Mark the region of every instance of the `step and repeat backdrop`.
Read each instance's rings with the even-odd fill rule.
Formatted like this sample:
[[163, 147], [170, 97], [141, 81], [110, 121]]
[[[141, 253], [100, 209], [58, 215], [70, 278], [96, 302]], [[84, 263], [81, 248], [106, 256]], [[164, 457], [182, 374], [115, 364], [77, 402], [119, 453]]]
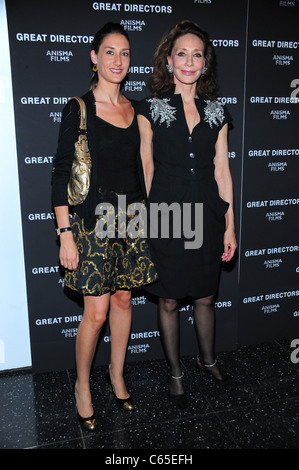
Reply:
[[[299, 258], [298, 254], [299, 204], [298, 177], [299, 146], [298, 135], [299, 109], [299, 39], [298, 34], [299, 2], [272, 0], [181, 0], [117, 2], [101, 2], [89, 0], [53, 0], [45, 4], [36, 0], [7, 0], [6, 7], [11, 65], [25, 265], [33, 372], [74, 367], [74, 347], [78, 326], [83, 314], [82, 299], [65, 289], [59, 261], [59, 246], [55, 231], [56, 227], [51, 199], [51, 173], [63, 107], [71, 96], [84, 94], [88, 90], [91, 73], [89, 55], [93, 34], [108, 21], [120, 22], [128, 32], [131, 42], [131, 67], [123, 91], [128, 97], [139, 100], [149, 95], [148, 83], [152, 68], [153, 53], [163, 34], [180, 20], [191, 19], [208, 32], [216, 50], [221, 103], [226, 104], [233, 118], [229, 134], [229, 155], [234, 184], [236, 227], [239, 249], [235, 261], [223, 269], [216, 306], [217, 318], [216, 346], [218, 351], [233, 349], [243, 345], [280, 338], [295, 337], [299, 332]], [[133, 294], [133, 322], [127, 361], [145, 360], [164, 357], [160, 343], [155, 302], [140, 290]], [[181, 353], [185, 355], [197, 353], [191, 304], [181, 304]], [[104, 365], [109, 361], [110, 346], [108, 323], [101, 336], [95, 362]]]

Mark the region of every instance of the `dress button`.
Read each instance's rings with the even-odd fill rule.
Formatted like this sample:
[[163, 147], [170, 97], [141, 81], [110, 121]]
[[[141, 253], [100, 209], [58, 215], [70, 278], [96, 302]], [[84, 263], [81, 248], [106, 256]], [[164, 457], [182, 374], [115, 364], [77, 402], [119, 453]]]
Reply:
[[191, 135], [188, 139], [188, 142], [191, 143], [192, 142], [192, 138]]
[[194, 158], [195, 157], [194, 153], [190, 153], [189, 156], [190, 158]]
[[191, 168], [190, 171], [192, 174], [195, 174], [195, 169], [193, 168]]

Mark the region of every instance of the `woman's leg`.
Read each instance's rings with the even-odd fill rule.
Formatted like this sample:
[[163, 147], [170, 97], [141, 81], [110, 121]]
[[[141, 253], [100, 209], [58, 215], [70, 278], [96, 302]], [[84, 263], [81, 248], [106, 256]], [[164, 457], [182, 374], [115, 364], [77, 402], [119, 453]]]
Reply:
[[106, 319], [107, 313], [109, 306], [110, 294], [105, 294], [101, 296], [84, 296], [84, 314], [78, 329], [76, 344], [76, 358], [77, 378], [75, 388], [75, 392], [77, 408], [79, 415], [84, 418], [89, 417], [93, 414], [93, 410], [90, 389], [90, 371], [101, 329]]
[[216, 298], [212, 295], [207, 297], [196, 299], [193, 304], [194, 322], [200, 353], [202, 366], [212, 366], [210, 367], [206, 367], [206, 371], [209, 371], [213, 375], [215, 379], [220, 381], [224, 379], [224, 377], [221, 373], [215, 361], [215, 308], [214, 304]]
[[131, 291], [117, 290], [110, 298], [110, 310], [109, 317], [111, 340], [111, 353], [110, 376], [117, 398], [124, 399], [129, 397], [123, 378], [123, 373], [125, 360], [131, 327], [132, 314], [131, 299]]
[[159, 298], [158, 311], [158, 316], [161, 340], [170, 370], [169, 391], [170, 395], [182, 395], [185, 393], [182, 381], [182, 374], [183, 376], [180, 360], [180, 337], [179, 318], [178, 301], [174, 299]]

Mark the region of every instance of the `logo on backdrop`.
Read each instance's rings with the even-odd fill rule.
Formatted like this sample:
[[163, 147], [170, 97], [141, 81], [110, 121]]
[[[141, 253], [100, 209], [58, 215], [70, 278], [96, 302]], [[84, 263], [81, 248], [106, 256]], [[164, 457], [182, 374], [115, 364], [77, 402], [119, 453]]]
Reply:
[[[52, 97], [46, 96], [42, 97], [38, 96], [24, 96], [20, 98], [21, 105], [59, 105], [59, 107], [66, 105], [70, 97], [61, 96], [59, 97], [56, 96]], [[60, 123], [62, 116], [62, 111], [61, 110], [57, 111], [50, 111], [49, 116], [50, 120], [54, 123]], [[26, 163], [51, 163], [46, 161], [41, 161], [42, 156], [37, 158], [40, 158], [38, 162], [33, 159], [37, 157], [32, 157], [32, 161], [26, 161]], [[54, 157], [47, 157], [50, 158]]]
[[132, 305], [136, 306], [140, 305], [144, 305], [146, 304], [146, 300], [147, 300], [145, 296], [140, 296], [138, 297], [132, 297], [131, 302]]
[[290, 41], [274, 40], [270, 40], [254, 39], [252, 42], [253, 47], [269, 48], [288, 49], [297, 49], [299, 46], [299, 41]]
[[26, 105], [47, 105], [51, 104], [58, 105], [65, 105], [69, 101], [70, 97], [51, 97], [47, 96], [43, 97], [33, 96], [24, 96], [20, 98], [20, 100], [21, 104]]
[[248, 304], [266, 301], [269, 300], [273, 300], [288, 299], [292, 298], [299, 297], [299, 291], [298, 289], [296, 290], [279, 292], [266, 294], [260, 294], [248, 297], [244, 297], [242, 302], [244, 303], [242, 304]]
[[32, 271], [32, 274], [37, 275], [41, 275], [50, 274], [59, 273], [60, 267], [58, 266], [46, 266], [44, 267], [33, 267], [31, 271]]
[[[246, 206], [249, 209], [271, 208], [271, 207], [279, 209], [279, 206], [288, 206], [288, 210], [295, 206], [299, 204], [299, 198], [294, 198], [292, 199], [270, 200], [247, 201]], [[269, 222], [274, 221], [281, 221], [285, 215], [286, 210], [275, 210], [271, 211], [268, 210], [265, 215]]]
[[[56, 317], [40, 318], [36, 319], [35, 324], [38, 327], [62, 325], [67, 325], [71, 323], [80, 323], [83, 315], [76, 315], [72, 316], [68, 316], [62, 317], [63, 316]], [[73, 338], [77, 336], [78, 328], [79, 327], [72, 327], [68, 328], [64, 326], [60, 333], [62, 335], [66, 338]]]
[[130, 19], [122, 19], [120, 22], [120, 23], [124, 28], [126, 30], [130, 32], [138, 32], [143, 31], [143, 29], [146, 25], [145, 21], [144, 20]]
[[275, 268], [279, 268], [283, 262], [282, 256], [286, 256], [290, 255], [291, 256], [295, 254], [298, 256], [299, 248], [298, 244], [293, 246], [286, 246], [270, 248], [263, 248], [252, 250], [247, 250], [244, 254], [246, 258], [254, 258], [262, 256], [272, 255], [276, 255], [276, 258], [270, 259], [264, 259], [263, 264], [264, 268], [269, 269]]
[[[250, 98], [250, 103], [253, 104], [291, 104], [291, 105], [299, 103], [299, 98], [295, 94], [290, 96], [252, 96]], [[273, 120], [287, 120], [291, 115], [290, 109], [272, 109], [269, 114]]]
[[238, 102], [238, 98], [236, 97], [219, 97], [217, 98], [219, 102], [223, 105], [229, 104], [229, 105], [233, 104], [237, 104]]
[[[281, 306], [280, 302], [283, 300], [291, 300], [296, 299], [299, 295], [299, 290], [291, 290], [293, 291], [275, 292], [277, 293], [263, 294], [253, 295], [249, 297], [244, 297], [242, 302], [245, 305], [249, 304], [250, 308], [254, 304], [262, 303], [260, 310], [264, 314], [268, 315], [278, 313], [281, 311]], [[294, 312], [290, 307], [289, 312], [291, 316], [296, 318], [299, 317], [299, 311], [295, 310]], [[264, 304], [265, 301], [272, 301], [272, 303]], [[286, 307], [284, 304], [284, 315], [286, 312]]]
[[270, 248], [265, 248], [245, 251], [245, 257], [253, 257], [272, 254], [279, 254], [294, 253], [299, 251], [299, 246], [297, 245], [293, 245], [295, 246], [286, 246]]
[[299, 204], [299, 198], [284, 198], [286, 199], [276, 200], [267, 200], [249, 201], [246, 203], [246, 207], [249, 208], [274, 207], [272, 206], [293, 206]]
[[[133, 355], [135, 354], [146, 353], [150, 347], [150, 342], [154, 339], [159, 337], [160, 336], [159, 331], [155, 330], [151, 331], [147, 331], [141, 332], [131, 333], [130, 337], [130, 341], [138, 340], [138, 344], [132, 344], [130, 343], [127, 350]], [[104, 338], [104, 342], [108, 344], [111, 340], [111, 336], [105, 336]], [[146, 341], [141, 341], [144, 340]]]
[[29, 33], [24, 33], [20, 32], [16, 34], [16, 39], [20, 42], [46, 42], [55, 43], [80, 44], [91, 44], [93, 40], [93, 36], [81, 35], [54, 34]]
[[265, 314], [277, 313], [279, 311], [280, 307], [280, 305], [278, 304], [274, 304], [270, 305], [266, 305], [262, 306], [261, 311]]
[[[250, 157], [282, 157], [280, 156], [287, 157], [293, 157], [299, 155], [299, 149], [255, 149], [248, 151], [248, 156]], [[282, 173], [286, 171], [288, 166], [288, 161], [270, 161], [266, 158], [265, 162], [269, 171], [273, 174]]]
[[278, 0], [279, 6], [282, 7], [293, 7], [298, 6], [298, 0]]
[[54, 220], [55, 218], [55, 216], [53, 212], [49, 212], [47, 213], [32, 213], [28, 214], [28, 220], [33, 221], [39, 221], [50, 220]]
[[266, 217], [268, 221], [268, 222], [277, 221], [282, 221], [284, 216], [285, 216], [285, 212], [283, 211], [276, 211], [272, 212], [268, 212], [266, 213]]
[[153, 67], [149, 66], [131, 65], [129, 68], [129, 80], [126, 81], [124, 85], [124, 91], [127, 92], [143, 92], [147, 85], [145, 79], [142, 78], [144, 77], [137, 77], [137, 79], [135, 79], [131, 80], [131, 75], [147, 75], [147, 76], [153, 72]]
[[237, 39], [211, 39], [211, 41], [213, 45], [215, 48], [220, 47], [239, 47], [239, 40]]
[[53, 162], [54, 156], [43, 156], [45, 157], [39, 156], [27, 156], [23, 158], [25, 163], [30, 165], [33, 164], [52, 164]]
[[281, 55], [275, 54], [273, 57], [273, 61], [275, 65], [280, 66], [287, 66], [292, 65], [293, 57], [292, 55]]
[[58, 50], [48, 50], [46, 53], [46, 55], [52, 63], [53, 62], [69, 62], [73, 55], [72, 51]]
[[93, 2], [92, 8], [97, 11], [121, 12], [122, 11], [126, 12], [145, 13], [168, 14], [172, 14], [172, 6], [168, 5], [163, 5], [141, 4], [117, 3], [97, 2]]
[[71, 323], [75, 322], [77, 323], [81, 321], [83, 315], [76, 315], [74, 316], [69, 316], [61, 317], [63, 316], [56, 317], [40, 318], [36, 319], [35, 324], [38, 326], [44, 326], [61, 324], [66, 323]]

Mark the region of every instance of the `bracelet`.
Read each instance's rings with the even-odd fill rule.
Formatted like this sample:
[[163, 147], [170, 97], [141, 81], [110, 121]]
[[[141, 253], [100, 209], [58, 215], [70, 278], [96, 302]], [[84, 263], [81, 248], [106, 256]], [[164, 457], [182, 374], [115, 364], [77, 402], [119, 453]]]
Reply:
[[56, 229], [56, 232], [58, 236], [62, 233], [65, 232], [70, 231], [73, 229], [70, 227], [66, 227], [64, 228], [60, 228]]

